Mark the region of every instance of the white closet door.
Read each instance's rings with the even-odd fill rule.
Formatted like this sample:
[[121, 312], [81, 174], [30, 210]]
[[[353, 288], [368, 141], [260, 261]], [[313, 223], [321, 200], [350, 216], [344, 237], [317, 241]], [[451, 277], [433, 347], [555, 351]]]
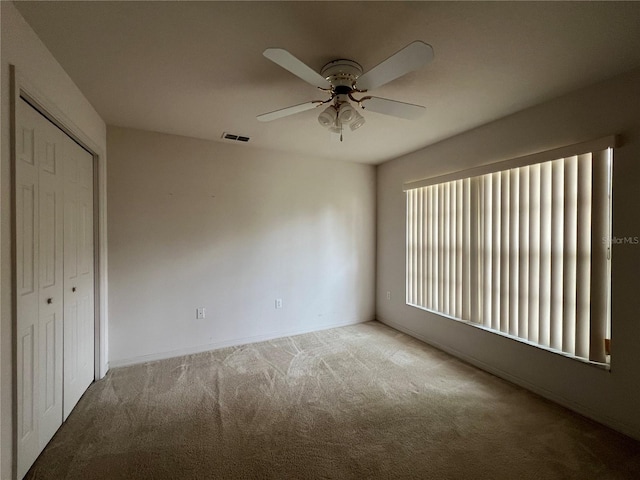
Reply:
[[18, 476], [22, 477], [62, 423], [63, 325], [63, 171], [63, 150], [67, 137], [21, 99], [17, 106], [19, 123], [16, 129], [16, 196], [17, 364], [17, 384]]
[[17, 475], [22, 478], [71, 411], [94, 378], [93, 181], [93, 157], [23, 100], [17, 102], [15, 185], [16, 231], [16, 281], [17, 303], [16, 343], [17, 353], [16, 369], [17, 385]]
[[66, 419], [94, 378], [94, 299], [93, 200], [93, 156], [73, 142], [67, 149], [65, 158], [64, 260], [64, 419]]

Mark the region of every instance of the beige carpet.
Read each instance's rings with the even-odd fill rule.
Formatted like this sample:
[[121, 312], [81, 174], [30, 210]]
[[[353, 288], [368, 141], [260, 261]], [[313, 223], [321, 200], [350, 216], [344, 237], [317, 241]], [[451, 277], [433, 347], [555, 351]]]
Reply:
[[599, 479], [640, 479], [640, 444], [376, 322], [363, 324], [112, 370], [104, 380], [94, 383], [27, 475], [29, 479], [407, 479]]

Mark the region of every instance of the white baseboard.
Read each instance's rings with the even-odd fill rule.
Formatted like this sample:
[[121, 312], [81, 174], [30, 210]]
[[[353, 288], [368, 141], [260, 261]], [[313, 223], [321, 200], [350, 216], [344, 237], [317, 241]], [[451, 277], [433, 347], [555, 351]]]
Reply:
[[294, 329], [293, 330], [272, 332], [261, 335], [237, 338], [213, 343], [182, 348], [180, 349], [133, 357], [129, 358], [113, 360], [109, 361], [108, 368], [115, 368], [150, 362], [155, 361], [214, 350], [222, 348], [254, 343], [271, 340], [277, 338], [297, 335], [367, 322], [359, 321], [356, 322], [341, 322], [333, 324], [323, 325], [318, 327]]
[[640, 431], [614, 419], [593, 410], [577, 402], [568, 399], [519, 377], [488, 364], [457, 350], [436, 342], [417, 332], [391, 321], [383, 319], [378, 316], [377, 320], [382, 323], [390, 327], [407, 334], [425, 343], [492, 374], [526, 389], [558, 404], [617, 431], [640, 441]]

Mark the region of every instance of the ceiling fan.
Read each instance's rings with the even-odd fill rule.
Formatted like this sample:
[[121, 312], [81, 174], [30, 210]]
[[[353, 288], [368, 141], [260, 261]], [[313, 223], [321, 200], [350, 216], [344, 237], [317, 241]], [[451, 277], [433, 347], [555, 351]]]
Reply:
[[360, 127], [365, 123], [365, 119], [351, 103], [362, 109], [406, 119], [417, 119], [423, 112], [426, 107], [368, 95], [358, 98], [353, 96], [368, 92], [408, 73], [420, 69], [433, 59], [433, 50], [431, 46], [421, 41], [414, 41], [365, 73], [357, 62], [345, 59], [337, 59], [326, 64], [319, 73], [308, 66], [286, 50], [279, 48], [268, 48], [262, 53], [265, 57], [312, 85], [327, 93], [330, 97], [326, 100], [316, 100], [258, 115], [257, 120], [264, 122], [271, 121], [328, 104], [318, 117], [319, 123], [333, 133], [340, 134], [341, 141], [343, 126], [348, 125], [352, 131]]

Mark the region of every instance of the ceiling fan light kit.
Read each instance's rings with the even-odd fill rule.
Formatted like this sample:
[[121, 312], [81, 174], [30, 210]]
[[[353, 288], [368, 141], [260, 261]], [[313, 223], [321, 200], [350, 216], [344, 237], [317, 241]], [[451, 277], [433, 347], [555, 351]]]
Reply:
[[318, 116], [318, 123], [333, 133], [339, 133], [342, 141], [342, 126], [349, 125], [352, 132], [364, 125], [365, 119], [357, 110], [353, 104], [362, 109], [406, 119], [415, 119], [423, 113], [426, 107], [383, 98], [370, 96], [356, 98], [353, 94], [361, 94], [385, 84], [410, 72], [421, 68], [433, 59], [433, 50], [431, 46], [421, 41], [414, 41], [364, 74], [361, 66], [353, 60], [340, 59], [329, 62], [318, 73], [309, 67], [286, 50], [278, 48], [270, 48], [264, 51], [263, 55], [308, 83], [329, 94], [328, 100], [317, 100], [263, 114], [256, 117], [260, 121], [271, 121], [324, 105], [329, 104]]
[[340, 98], [344, 95], [337, 95], [334, 100], [334, 104], [326, 108], [318, 117], [318, 122], [324, 127], [328, 129], [331, 133], [340, 134], [340, 140], [343, 141], [342, 133], [344, 125], [349, 125], [352, 131], [354, 131], [365, 123], [365, 118], [344, 98]]

